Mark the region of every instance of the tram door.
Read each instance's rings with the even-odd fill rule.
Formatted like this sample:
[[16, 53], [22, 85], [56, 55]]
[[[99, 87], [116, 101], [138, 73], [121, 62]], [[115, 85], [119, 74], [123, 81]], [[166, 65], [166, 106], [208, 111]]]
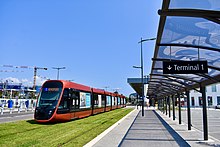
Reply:
[[71, 112], [70, 111], [70, 100], [69, 93], [69, 89], [64, 89], [63, 94], [61, 98], [61, 100], [59, 104], [57, 112], [59, 114], [63, 114]]
[[70, 94], [70, 110], [71, 112], [79, 110], [79, 92], [77, 91], [71, 91]]

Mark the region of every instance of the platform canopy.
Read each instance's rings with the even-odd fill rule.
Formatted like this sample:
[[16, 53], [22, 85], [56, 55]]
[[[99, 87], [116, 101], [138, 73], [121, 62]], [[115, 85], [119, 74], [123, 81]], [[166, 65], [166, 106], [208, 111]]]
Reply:
[[[220, 0], [163, 0], [162, 9], [158, 11], [160, 18], [157, 37], [153, 59], [151, 72], [147, 95], [150, 97], [155, 97], [160, 98], [180, 92], [187, 90], [199, 90], [199, 87], [209, 85], [220, 81]], [[182, 74], [163, 74], [163, 61], [207, 61], [208, 65], [208, 73]]]
[[[134, 89], [137, 94], [141, 96], [142, 94], [142, 79], [140, 78], [128, 78], [127, 80], [127, 84], [128, 82], [130, 86]], [[144, 84], [148, 84], [148, 78], [143, 78], [143, 82]]]

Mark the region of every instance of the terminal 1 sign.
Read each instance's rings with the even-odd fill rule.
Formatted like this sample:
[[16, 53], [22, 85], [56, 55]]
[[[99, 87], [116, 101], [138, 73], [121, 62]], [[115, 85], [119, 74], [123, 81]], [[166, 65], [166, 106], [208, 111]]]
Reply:
[[189, 74], [204, 73], [208, 73], [208, 70], [207, 61], [163, 61], [163, 74]]

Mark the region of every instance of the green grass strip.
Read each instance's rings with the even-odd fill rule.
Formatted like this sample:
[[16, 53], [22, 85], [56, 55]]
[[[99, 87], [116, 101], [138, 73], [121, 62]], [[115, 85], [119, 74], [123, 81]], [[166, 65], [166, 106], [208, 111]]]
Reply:
[[0, 124], [0, 146], [3, 147], [13, 146], [24, 147], [28, 147], [32, 146], [36, 147], [63, 146], [75, 147], [84, 145], [108, 128], [126, 115], [134, 109], [127, 108], [123, 108], [107, 112], [81, 119], [79, 119], [63, 123], [49, 124], [38, 124], [33, 120], [13, 122], [14, 123], [8, 123]]

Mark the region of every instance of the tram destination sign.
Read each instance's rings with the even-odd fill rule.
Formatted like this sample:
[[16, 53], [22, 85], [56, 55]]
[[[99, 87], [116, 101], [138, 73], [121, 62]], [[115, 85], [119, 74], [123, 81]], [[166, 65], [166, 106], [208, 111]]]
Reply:
[[208, 73], [207, 61], [163, 61], [163, 74], [187, 74], [204, 73]]

